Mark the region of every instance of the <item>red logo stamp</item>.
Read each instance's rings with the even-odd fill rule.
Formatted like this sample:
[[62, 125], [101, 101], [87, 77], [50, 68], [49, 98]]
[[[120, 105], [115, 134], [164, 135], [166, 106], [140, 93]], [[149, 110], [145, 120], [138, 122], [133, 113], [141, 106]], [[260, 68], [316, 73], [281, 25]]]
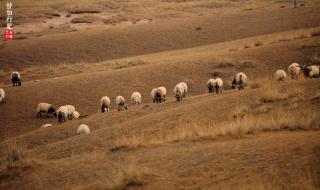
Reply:
[[7, 40], [12, 40], [14, 35], [14, 33], [12, 29], [6, 29], [4, 33], [4, 39]]

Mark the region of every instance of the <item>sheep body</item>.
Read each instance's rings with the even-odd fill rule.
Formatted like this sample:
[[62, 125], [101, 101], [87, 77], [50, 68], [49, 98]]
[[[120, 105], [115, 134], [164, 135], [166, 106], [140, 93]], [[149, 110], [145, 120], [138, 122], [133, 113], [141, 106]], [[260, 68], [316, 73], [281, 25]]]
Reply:
[[50, 113], [54, 115], [55, 117], [56, 115], [56, 109], [51, 105], [53, 104], [45, 103], [39, 103], [36, 110], [37, 112], [37, 117], [41, 117], [42, 119], [42, 113], [45, 113], [46, 115], [47, 118], [49, 113], [50, 115]]
[[76, 111], [75, 106], [71, 105], [66, 105], [66, 106], [68, 110], [68, 115], [67, 115], [69, 119], [72, 119], [73, 117], [73, 113]]
[[5, 95], [5, 90], [1, 88], [0, 89], [0, 103], [4, 101]]
[[166, 88], [164, 87], [158, 87], [155, 92], [155, 99], [157, 103], [161, 103], [163, 100], [165, 103], [166, 99]]
[[111, 102], [109, 97], [107, 96], [103, 96], [105, 97], [102, 97], [100, 101], [101, 107], [101, 112], [109, 112], [110, 108], [110, 106]]
[[58, 122], [60, 123], [65, 122], [67, 118], [69, 113], [68, 108], [67, 106], [62, 106], [57, 110], [57, 114]]
[[72, 115], [72, 119], [79, 119], [80, 115], [80, 113], [76, 111], [74, 111]]
[[307, 68], [309, 72], [308, 71], [308, 76], [311, 78], [318, 78], [319, 76], [319, 66], [313, 65], [308, 67]]
[[277, 70], [275, 73], [275, 79], [278, 81], [284, 81], [286, 79], [287, 75], [285, 71], [283, 70]]
[[216, 92], [217, 94], [222, 93], [223, 81], [221, 78], [216, 78], [214, 85], [214, 86], [216, 90]]
[[153, 103], [157, 102], [156, 101], [155, 96], [157, 88], [155, 88], [151, 90], [150, 94], [153, 100]]
[[15, 71], [11, 73], [11, 79], [13, 86], [19, 86], [17, 85], [21, 86], [21, 76], [19, 72]]
[[232, 80], [232, 89], [234, 89], [237, 85], [239, 90], [244, 89], [244, 85], [245, 86], [248, 79], [248, 77], [242, 72], [240, 72], [235, 75], [234, 76]]
[[214, 91], [214, 89], [215, 79], [209, 79], [207, 82], [207, 86], [209, 93], [213, 93]]
[[185, 82], [181, 82], [178, 84], [181, 84], [184, 88], [184, 92], [183, 97], [185, 97], [185, 96], [188, 91], [188, 87], [186, 83]]
[[181, 101], [183, 98], [185, 93], [185, 89], [184, 85], [183, 85], [180, 83], [178, 84], [174, 87], [173, 91], [177, 100], [177, 101]]
[[122, 96], [117, 96], [116, 99], [116, 105], [118, 105], [118, 111], [120, 111], [124, 109], [126, 109], [127, 111], [128, 107], [126, 104], [125, 98]]
[[140, 93], [138, 92], [134, 92], [131, 96], [131, 100], [132, 104], [137, 105], [137, 104], [141, 104], [142, 100], [141, 97], [142, 97]]
[[297, 79], [300, 73], [300, 71], [301, 69], [299, 64], [297, 63], [292, 63], [288, 68], [288, 73], [291, 77], [293, 79]]
[[89, 134], [90, 133], [90, 129], [87, 125], [83, 124], [79, 125], [79, 126], [77, 130], [77, 134], [80, 134], [78, 135], [83, 134]]

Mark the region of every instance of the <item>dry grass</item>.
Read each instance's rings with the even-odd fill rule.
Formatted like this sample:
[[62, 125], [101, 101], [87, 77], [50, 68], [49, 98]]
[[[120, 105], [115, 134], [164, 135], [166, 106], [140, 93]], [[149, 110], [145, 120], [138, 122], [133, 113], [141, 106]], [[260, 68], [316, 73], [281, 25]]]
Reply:
[[314, 64], [319, 65], [320, 63], [320, 54], [316, 54], [312, 56], [311, 59], [312, 64]]
[[320, 29], [319, 31], [315, 31], [311, 33], [311, 36], [320, 36]]
[[284, 92], [280, 92], [280, 90], [276, 87], [274, 87], [264, 88], [260, 96], [260, 100], [262, 103], [266, 103], [278, 101], [287, 99], [289, 97], [288, 93]]
[[[300, 129], [302, 130], [319, 129], [320, 121], [320, 116], [314, 112], [310, 111], [293, 111], [281, 109], [269, 112], [271, 113], [255, 115], [245, 115], [241, 118], [237, 117], [226, 122], [218, 123], [210, 122], [210, 121], [205, 124], [197, 123], [198, 122], [179, 126], [171, 130], [161, 131], [155, 134], [149, 135], [144, 134], [142, 135], [135, 135], [128, 137], [127, 136], [116, 140], [111, 150], [114, 151], [125, 148], [132, 148], [143, 147], [153, 145], [159, 145], [172, 142], [186, 140], [196, 140], [202, 138], [207, 138], [214, 139], [223, 136], [229, 136], [235, 138], [240, 138], [248, 134], [257, 133], [263, 131], [273, 131], [286, 129], [287, 130], [295, 130]], [[244, 110], [239, 108], [240, 112]]]
[[6, 150], [5, 155], [6, 153], [6, 159], [4, 164], [5, 164], [8, 173], [13, 172], [21, 169], [24, 170], [25, 170], [34, 166], [36, 163], [35, 161], [29, 158], [28, 157], [26, 151], [23, 147], [22, 145], [15, 141], [9, 141], [7, 144]]
[[151, 175], [151, 171], [147, 168], [139, 166], [135, 163], [130, 162], [132, 163], [127, 164], [123, 164], [121, 165], [117, 164], [117, 169], [115, 170], [110, 171], [110, 177], [106, 178], [106, 179], [101, 181], [98, 183], [91, 184], [85, 187], [81, 188], [83, 190], [96, 189], [117, 190], [124, 190], [130, 188], [140, 187], [144, 185], [146, 180], [144, 178], [147, 176]]
[[130, 164], [126, 166], [124, 166], [118, 170], [112, 175], [112, 179], [108, 179], [108, 185], [109, 189], [118, 190], [126, 189], [130, 186], [143, 186], [144, 184], [144, 182], [143, 177], [150, 174], [150, 170], [144, 167], [139, 167], [135, 164]]

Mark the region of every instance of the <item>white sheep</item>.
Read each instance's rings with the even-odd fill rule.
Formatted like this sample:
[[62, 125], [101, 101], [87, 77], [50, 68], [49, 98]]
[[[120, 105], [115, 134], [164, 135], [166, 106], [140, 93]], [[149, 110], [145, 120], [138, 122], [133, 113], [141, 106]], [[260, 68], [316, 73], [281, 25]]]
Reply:
[[5, 94], [5, 93], [4, 89], [0, 88], [0, 103], [3, 102], [4, 102]]
[[90, 133], [90, 129], [87, 125], [83, 124], [81, 124], [78, 128], [77, 130], [77, 134], [80, 134], [78, 135], [83, 134], [89, 134]]
[[248, 77], [242, 72], [240, 72], [235, 75], [234, 76], [232, 80], [232, 89], [236, 89], [235, 88], [237, 85], [239, 90], [244, 89], [244, 85], [245, 86], [248, 79]]
[[287, 76], [285, 71], [283, 70], [277, 70], [274, 75], [276, 80], [279, 81], [284, 81], [285, 80]]
[[310, 66], [307, 66], [303, 65], [305, 66], [300, 66], [300, 67], [302, 70], [305, 77], [308, 78], [308, 77], [311, 78], [318, 78], [319, 76], [319, 66], [314, 65]]
[[155, 97], [156, 89], [158, 88], [153, 88], [155, 89], [152, 89], [150, 94], [153, 100], [153, 103], [157, 102], [156, 101]]
[[161, 103], [163, 100], [165, 103], [166, 99], [166, 88], [164, 87], [158, 87], [155, 92], [155, 100], [157, 103]]
[[215, 79], [209, 79], [207, 82], [207, 86], [209, 93], [214, 93], [214, 91]]
[[68, 108], [67, 106], [62, 106], [57, 110], [57, 114], [58, 122], [60, 123], [65, 122], [68, 117], [69, 113]]
[[183, 97], [185, 97], [188, 91], [188, 87], [186, 83], [185, 82], [181, 82], [178, 84], [181, 84], [184, 88], [184, 92]]
[[48, 117], [50, 116], [47, 114], [52, 114], [56, 117], [57, 116], [55, 107], [51, 104], [47, 103], [39, 103], [36, 110], [37, 112], [37, 119], [40, 116], [42, 119], [42, 113], [45, 113], [47, 118]]
[[44, 128], [51, 127], [53, 125], [51, 124], [45, 124], [43, 125], [39, 128]]
[[81, 114], [77, 111], [74, 111], [72, 115], [72, 119], [79, 119], [80, 115]]
[[13, 86], [19, 86], [17, 85], [21, 86], [21, 76], [19, 72], [15, 71], [16, 72], [12, 72], [11, 75], [11, 79]]
[[181, 101], [185, 95], [187, 90], [187, 86], [186, 83], [182, 82], [178, 83], [174, 88], [173, 91], [177, 100], [177, 101]]
[[107, 96], [103, 96], [105, 97], [102, 97], [100, 101], [101, 107], [101, 112], [109, 112], [110, 110], [110, 106], [111, 102], [109, 97]]
[[297, 63], [292, 63], [288, 68], [288, 73], [291, 77], [293, 79], [297, 79], [300, 73], [300, 71], [301, 69], [299, 64]]
[[131, 101], [133, 105], [136, 105], [141, 104], [142, 100], [142, 98], [140, 97], [142, 97], [140, 93], [138, 92], [134, 92], [131, 96]]
[[122, 96], [117, 96], [116, 99], [116, 104], [118, 107], [118, 111], [120, 111], [126, 109], [127, 111], [128, 107], [126, 103], [125, 98]]
[[67, 115], [69, 119], [72, 119], [73, 117], [73, 113], [76, 111], [75, 106], [71, 105], [66, 105], [66, 106], [68, 110], [68, 115]]
[[221, 78], [216, 78], [214, 86], [217, 94], [222, 93], [223, 81]]

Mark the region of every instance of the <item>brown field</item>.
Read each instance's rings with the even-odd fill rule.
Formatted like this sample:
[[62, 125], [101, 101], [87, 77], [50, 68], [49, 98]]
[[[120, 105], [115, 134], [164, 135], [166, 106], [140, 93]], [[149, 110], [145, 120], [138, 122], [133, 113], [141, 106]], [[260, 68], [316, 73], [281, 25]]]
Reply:
[[[0, 104], [0, 189], [62, 189], [67, 190], [104, 189], [255, 189], [259, 190], [280, 189], [320, 189], [320, 78], [306, 80], [301, 74], [300, 79], [276, 82], [272, 76], [277, 69], [285, 69], [293, 62], [320, 65], [320, 2], [316, 0], [301, 0], [297, 9], [291, 1], [269, 0], [143, 0], [139, 1], [125, 0], [92, 1], [76, 0], [39, 1], [21, 0], [13, 5], [16, 39], [0, 43], [0, 87], [6, 90], [6, 100]], [[60, 124], [56, 118], [36, 118], [36, 105], [41, 102], [48, 102], [58, 107], [67, 104], [73, 104], [83, 117]], [[129, 110], [118, 113], [114, 98], [122, 94], [130, 103], [130, 96], [135, 91], [141, 92], [143, 104], [136, 106], [129, 104]], [[249, 76], [248, 84], [243, 91], [231, 90], [231, 77], [240, 70]], [[223, 94], [209, 94], [205, 83], [216, 74], [224, 80]], [[149, 92], [158, 85], [167, 87], [168, 98], [165, 103], [153, 104]], [[180, 102], [176, 102], [172, 89], [180, 80], [188, 83], [189, 91], [186, 98]], [[106, 95], [111, 98], [111, 113], [99, 113], [101, 97]], [[16, 70], [22, 74], [22, 87], [11, 87], [10, 73]], [[77, 127], [83, 123], [90, 127], [91, 134], [76, 135]], [[44, 129], [39, 126], [50, 122], [53, 126]], [[1, 8], [6, 5], [1, 1]], [[5, 18], [2, 11], [0, 17]]]

